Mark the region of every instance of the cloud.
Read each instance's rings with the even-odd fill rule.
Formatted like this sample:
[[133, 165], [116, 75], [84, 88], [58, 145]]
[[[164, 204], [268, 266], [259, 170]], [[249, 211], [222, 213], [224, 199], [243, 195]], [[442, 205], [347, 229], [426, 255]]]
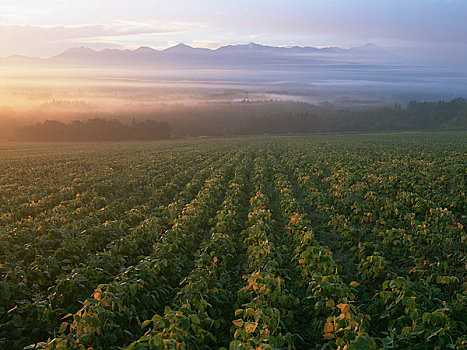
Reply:
[[77, 44], [90, 44], [85, 46], [96, 48], [113, 47], [125, 47], [127, 43], [137, 42], [141, 36], [155, 35], [159, 36], [170, 35], [186, 32], [203, 27], [202, 23], [162, 22], [154, 23], [148, 22], [116, 21], [110, 24], [95, 24], [70, 26], [16, 25], [10, 25], [0, 24], [0, 56], [5, 56], [13, 54], [47, 57], [57, 54], [66, 49]]

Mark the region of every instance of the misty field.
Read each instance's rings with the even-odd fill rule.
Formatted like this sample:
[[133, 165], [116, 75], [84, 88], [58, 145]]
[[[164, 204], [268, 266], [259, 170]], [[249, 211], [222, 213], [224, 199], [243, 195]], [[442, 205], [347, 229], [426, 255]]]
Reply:
[[183, 140], [146, 142], [70, 143], [0, 143], [0, 349], [19, 349], [25, 346], [52, 349], [219, 349], [464, 349], [467, 345], [467, 231], [466, 170], [467, 132], [331, 135]]

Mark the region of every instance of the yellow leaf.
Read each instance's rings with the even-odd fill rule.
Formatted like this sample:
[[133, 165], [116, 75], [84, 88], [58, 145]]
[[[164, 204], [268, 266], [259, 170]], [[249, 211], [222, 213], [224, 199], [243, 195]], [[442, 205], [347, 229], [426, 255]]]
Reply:
[[247, 324], [246, 322], [245, 329], [247, 333], [253, 333], [255, 330], [257, 326], [257, 323], [255, 322], [248, 322]]
[[69, 324], [66, 322], [62, 322], [60, 327], [59, 329], [59, 333], [64, 333], [66, 330]]
[[350, 305], [348, 304], [338, 304], [337, 306], [339, 307], [342, 313], [349, 313], [350, 311]]
[[327, 322], [324, 327], [324, 332], [329, 333], [327, 332], [332, 332], [334, 329], [333, 324], [331, 322]]
[[235, 316], [238, 316], [243, 313], [244, 310], [242, 309], [236, 309], [235, 312]]
[[235, 326], [238, 327], [242, 327], [244, 323], [245, 322], [241, 319], [236, 320], [232, 321]]
[[353, 280], [350, 284], [350, 286], [355, 287], [355, 288], [359, 286], [360, 284], [358, 282], [354, 281]]

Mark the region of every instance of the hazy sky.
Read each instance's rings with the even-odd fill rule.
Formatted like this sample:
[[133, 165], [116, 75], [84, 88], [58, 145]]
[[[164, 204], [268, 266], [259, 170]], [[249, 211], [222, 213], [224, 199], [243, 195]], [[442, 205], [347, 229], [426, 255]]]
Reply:
[[467, 31], [467, 0], [259, 0], [227, 0], [173, 0], [167, 1], [147, 0], [0, 0], [0, 57], [16, 54], [47, 57], [55, 55], [70, 47], [83, 46], [99, 49], [110, 47], [134, 49], [144, 44], [156, 48], [164, 48], [180, 42], [199, 47], [217, 47], [225, 44], [255, 42], [268, 45], [337, 46], [356, 46], [371, 42], [396, 50], [404, 49], [414, 53], [467, 59]]

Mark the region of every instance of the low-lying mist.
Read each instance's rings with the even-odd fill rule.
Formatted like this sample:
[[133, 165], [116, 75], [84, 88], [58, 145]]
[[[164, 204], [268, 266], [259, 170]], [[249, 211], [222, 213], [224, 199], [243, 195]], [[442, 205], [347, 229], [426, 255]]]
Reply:
[[332, 104], [333, 110], [369, 110], [397, 104], [405, 108], [410, 100], [427, 101], [449, 100], [467, 95], [467, 72], [457, 67], [407, 66], [393, 62], [347, 61], [342, 58], [310, 58], [304, 59], [300, 56], [272, 60], [263, 62], [260, 58], [269, 56], [253, 56], [249, 55], [247, 60], [237, 62], [232, 59], [228, 62], [199, 59], [192, 62], [183, 56], [183, 63], [165, 61], [159, 64], [131, 64], [100, 62], [65, 63], [61, 61], [18, 58], [0, 60], [0, 139], [10, 139], [17, 128], [48, 120], [54, 120], [66, 122], [96, 118], [115, 119], [127, 123], [133, 120], [146, 120], [165, 121], [171, 124], [174, 134], [187, 135], [191, 133], [202, 134], [202, 128], [196, 128], [196, 119], [201, 123], [211, 123], [214, 117], [234, 123], [237, 118], [258, 118], [316, 113], [324, 114]]

